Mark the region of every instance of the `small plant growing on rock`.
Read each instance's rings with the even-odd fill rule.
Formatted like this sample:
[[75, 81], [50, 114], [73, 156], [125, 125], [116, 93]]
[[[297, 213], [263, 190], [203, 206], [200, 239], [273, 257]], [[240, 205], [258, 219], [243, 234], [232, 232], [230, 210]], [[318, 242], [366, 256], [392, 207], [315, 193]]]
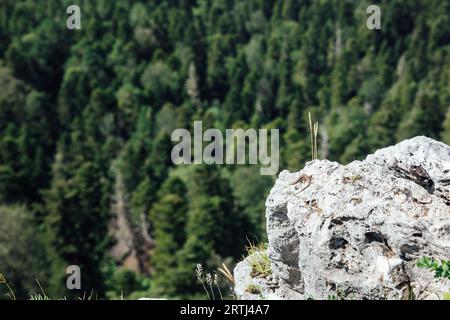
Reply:
[[248, 284], [245, 290], [247, 292], [253, 294], [260, 294], [262, 290], [261, 289], [260, 287], [254, 284]]
[[327, 298], [327, 300], [354, 300], [356, 295], [352, 294], [349, 296], [346, 295], [344, 291], [340, 290], [337, 290], [336, 294], [329, 295]]
[[423, 268], [428, 269], [434, 272], [434, 277], [437, 279], [450, 279], [450, 261], [442, 260], [439, 263], [438, 261], [428, 257], [422, 257], [417, 263], [418, 268]]
[[[429, 269], [429, 270], [434, 272], [434, 275], [435, 279], [445, 279], [450, 280], [450, 261], [444, 260], [438, 261], [429, 257], [423, 257], [417, 261], [417, 266], [420, 268]], [[450, 292], [446, 292], [448, 293], [444, 293], [443, 299], [446, 300], [450, 300]]]
[[269, 258], [267, 252], [267, 244], [254, 245], [251, 242], [247, 248], [248, 257], [247, 260], [250, 265], [252, 270], [250, 275], [253, 277], [266, 277], [272, 274], [271, 266]]

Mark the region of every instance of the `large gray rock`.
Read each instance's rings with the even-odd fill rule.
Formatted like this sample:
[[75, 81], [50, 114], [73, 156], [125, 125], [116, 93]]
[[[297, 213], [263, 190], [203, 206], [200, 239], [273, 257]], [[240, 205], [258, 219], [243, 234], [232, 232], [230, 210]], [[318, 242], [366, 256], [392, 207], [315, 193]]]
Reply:
[[391, 147], [379, 150], [362, 161], [355, 161], [345, 166], [325, 160], [308, 162], [303, 170], [297, 173], [281, 172], [266, 201], [267, 230], [269, 242], [268, 254], [272, 264], [274, 288], [265, 287], [264, 281], [258, 280], [263, 288], [258, 296], [243, 293], [243, 287], [255, 279], [250, 278], [246, 260], [239, 263], [235, 270], [237, 296], [242, 298], [297, 299], [326, 299], [331, 297], [361, 299], [439, 299], [449, 288], [449, 283], [434, 280], [431, 271], [417, 268], [416, 259], [426, 256], [449, 260], [450, 256], [450, 147], [426, 137], [416, 137]]

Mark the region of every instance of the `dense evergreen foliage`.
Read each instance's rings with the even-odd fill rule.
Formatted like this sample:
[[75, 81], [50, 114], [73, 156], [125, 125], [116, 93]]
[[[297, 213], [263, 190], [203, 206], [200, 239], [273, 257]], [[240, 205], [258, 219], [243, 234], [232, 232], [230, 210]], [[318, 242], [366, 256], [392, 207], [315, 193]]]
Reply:
[[[273, 178], [261, 175], [255, 166], [173, 166], [170, 157], [172, 145], [170, 134], [176, 128], [192, 128], [194, 120], [203, 120], [204, 127], [227, 128], [280, 128], [281, 169], [299, 170], [310, 157], [308, 111], [320, 122], [319, 158], [349, 162], [379, 148], [416, 135], [426, 135], [450, 144], [450, 2], [435, 0], [354, 1], [350, 0], [162, 0], [80, 0], [82, 30], [68, 30], [66, 8], [74, 1], [34, 0], [1, 0], [0, 5], [0, 206], [0, 269], [18, 289], [18, 295], [25, 298], [35, 290], [33, 279], [38, 277], [51, 296], [81, 294], [65, 291], [65, 267], [74, 263], [81, 266], [83, 291], [112, 296], [139, 291], [146, 295], [186, 296], [200, 292], [193, 269], [198, 262], [213, 268], [223, 261], [235, 261], [241, 257], [247, 240], [264, 240], [264, 200]], [[108, 231], [114, 218], [113, 202], [117, 193], [121, 195], [139, 259], [146, 259], [138, 275], [121, 269], [123, 263], [110, 257], [109, 250], [116, 240]], [[381, 7], [381, 30], [368, 30], [366, 8], [374, 2]], [[147, 236], [153, 243], [145, 253], [139, 245]]]

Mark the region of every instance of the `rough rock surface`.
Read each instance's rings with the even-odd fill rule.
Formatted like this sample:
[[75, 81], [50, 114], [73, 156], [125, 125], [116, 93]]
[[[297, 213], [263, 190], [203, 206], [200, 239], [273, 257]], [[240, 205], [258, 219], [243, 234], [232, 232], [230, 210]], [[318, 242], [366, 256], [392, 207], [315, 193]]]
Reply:
[[[252, 279], [247, 261], [241, 261], [235, 269], [236, 295], [243, 299], [327, 299], [331, 297], [353, 299], [440, 299], [450, 286], [449, 281], [435, 281], [431, 272], [417, 267], [416, 260], [424, 256], [449, 260], [450, 256], [450, 147], [427, 137], [417, 137], [402, 142], [394, 146], [379, 150], [362, 161], [355, 161], [345, 166], [325, 160], [318, 160], [307, 163], [304, 169], [297, 173], [281, 172], [266, 201], [267, 230], [269, 242], [268, 254], [271, 261], [273, 276], [268, 287], [266, 279]], [[247, 293], [244, 288], [254, 281], [261, 287], [261, 293], [256, 295]]]

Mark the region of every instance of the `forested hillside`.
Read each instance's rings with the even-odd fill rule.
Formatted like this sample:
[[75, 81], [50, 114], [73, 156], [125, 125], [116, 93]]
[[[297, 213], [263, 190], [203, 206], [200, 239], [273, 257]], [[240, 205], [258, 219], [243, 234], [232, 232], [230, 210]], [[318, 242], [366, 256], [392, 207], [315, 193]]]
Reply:
[[[379, 148], [416, 135], [425, 135], [450, 144], [450, 2], [437, 0], [348, 1], [344, 0], [165, 0], [79, 0], [82, 30], [68, 30], [66, 8], [75, 1], [35, 0], [0, 0], [0, 272], [9, 278], [19, 297], [25, 298], [39, 290], [35, 277], [52, 297], [80, 295], [66, 290], [66, 266], [79, 265], [82, 271], [82, 292], [94, 292], [98, 297], [141, 296], [187, 297], [203, 292], [195, 277], [195, 264], [200, 263], [213, 269], [223, 262], [230, 266], [242, 257], [247, 241], [264, 242], [264, 202], [274, 177], [260, 175], [257, 166], [203, 165], [173, 166], [170, 155], [173, 144], [169, 137], [175, 128], [192, 128], [194, 120], [203, 120], [203, 127], [226, 128], [280, 128], [281, 169], [298, 170], [311, 158], [308, 112], [320, 123], [319, 157], [347, 163]], [[372, 3], [381, 7], [381, 30], [368, 30], [366, 9]]]

